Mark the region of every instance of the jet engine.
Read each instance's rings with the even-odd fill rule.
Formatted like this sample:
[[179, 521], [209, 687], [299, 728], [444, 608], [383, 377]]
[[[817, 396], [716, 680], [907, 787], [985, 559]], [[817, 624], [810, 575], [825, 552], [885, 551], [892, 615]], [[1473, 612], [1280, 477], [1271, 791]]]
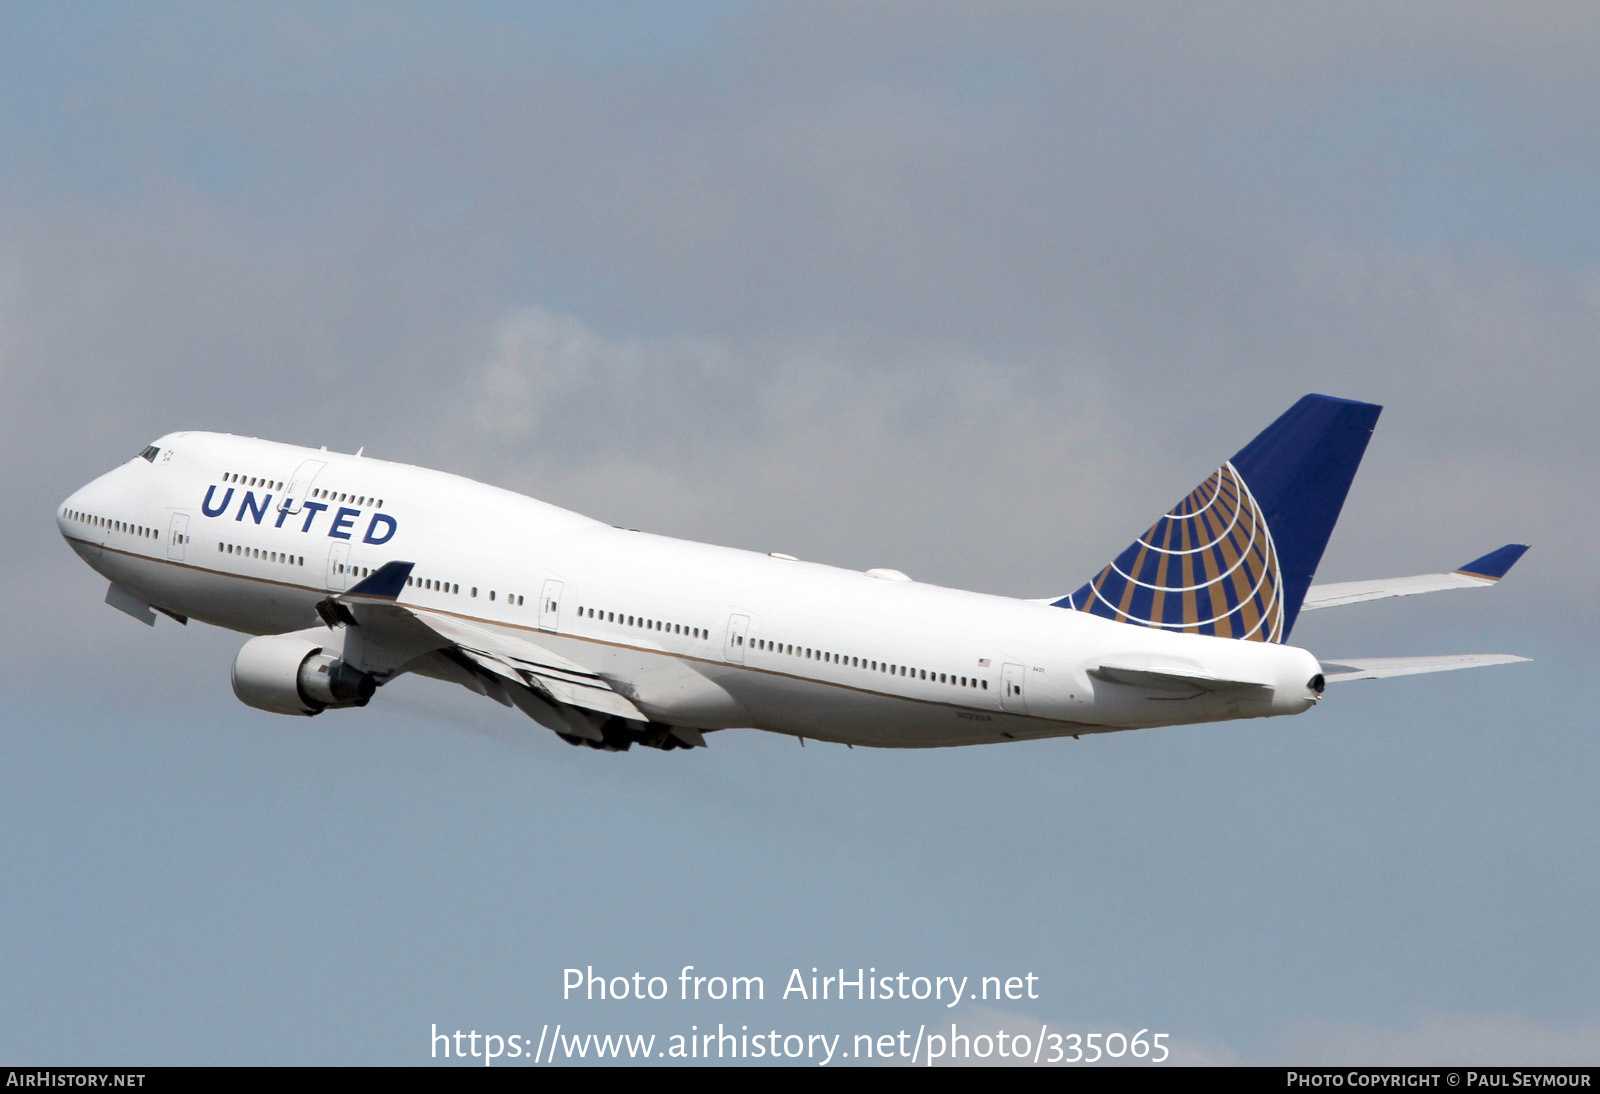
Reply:
[[324, 652], [323, 647], [294, 634], [260, 636], [247, 642], [237, 654], [231, 672], [233, 691], [247, 705], [274, 713], [310, 716], [330, 707], [365, 706], [376, 690], [375, 678]]

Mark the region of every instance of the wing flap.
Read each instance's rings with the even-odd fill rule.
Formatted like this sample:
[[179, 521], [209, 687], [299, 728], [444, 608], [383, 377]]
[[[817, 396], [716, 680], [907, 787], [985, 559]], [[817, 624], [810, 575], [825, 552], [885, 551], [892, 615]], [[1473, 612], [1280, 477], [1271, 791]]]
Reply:
[[479, 667], [493, 675], [531, 688], [556, 702], [626, 719], [646, 722], [650, 719], [629, 700], [617, 692], [599, 675], [541, 646], [520, 638], [499, 634], [446, 615], [404, 605], [395, 605], [422, 625], [438, 634]]
[[1425, 656], [1323, 660], [1321, 666], [1326, 680], [1330, 683], [1421, 674], [1528, 661], [1526, 657], [1504, 654], [1459, 654]]
[[[651, 720], [598, 674], [526, 639], [497, 632], [443, 613], [398, 603], [414, 565], [397, 561], [383, 565], [345, 593], [323, 602], [319, 609], [329, 626], [354, 623], [362, 644], [368, 648], [368, 661], [392, 661], [391, 670], [416, 656], [435, 651], [447, 651], [485, 675], [488, 687], [514, 685], [514, 689], [498, 700], [517, 699], [516, 688], [525, 688], [549, 703], [640, 722]], [[581, 719], [571, 719], [574, 723], [573, 734], [586, 737], [597, 732]]]

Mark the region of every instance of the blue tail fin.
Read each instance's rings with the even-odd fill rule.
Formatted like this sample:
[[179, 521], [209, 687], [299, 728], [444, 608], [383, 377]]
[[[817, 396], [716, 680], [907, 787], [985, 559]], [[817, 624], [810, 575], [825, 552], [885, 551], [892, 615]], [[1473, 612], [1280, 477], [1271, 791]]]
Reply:
[[1137, 625], [1259, 641], [1284, 642], [1290, 633], [1382, 408], [1375, 404], [1307, 394], [1081, 588], [1054, 604]]

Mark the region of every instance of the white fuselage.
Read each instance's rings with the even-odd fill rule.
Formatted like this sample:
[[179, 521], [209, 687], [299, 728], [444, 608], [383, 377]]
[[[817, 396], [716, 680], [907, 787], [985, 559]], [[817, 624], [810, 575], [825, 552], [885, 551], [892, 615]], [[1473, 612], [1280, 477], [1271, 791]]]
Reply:
[[[616, 528], [508, 491], [428, 469], [231, 435], [179, 432], [158, 440], [159, 458], [135, 458], [77, 491], [58, 510], [59, 529], [85, 561], [107, 578], [164, 611], [256, 635], [319, 627], [315, 604], [393, 559], [416, 564], [400, 602], [450, 615], [501, 634], [520, 636], [597, 673], [656, 722], [707, 729], [743, 726], [862, 745], [920, 747], [989, 742], [1301, 712], [1315, 703], [1316, 658], [1294, 647], [1153, 630], [1036, 602], [934, 586]], [[1090, 674], [1106, 664], [1256, 683], [1255, 687], [1214, 690], [1140, 686]]]

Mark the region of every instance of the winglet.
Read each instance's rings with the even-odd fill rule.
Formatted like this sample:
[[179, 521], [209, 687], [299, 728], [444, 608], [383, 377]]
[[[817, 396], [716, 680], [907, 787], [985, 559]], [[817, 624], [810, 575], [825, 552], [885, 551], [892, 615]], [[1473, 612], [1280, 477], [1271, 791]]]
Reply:
[[1481, 578], [1496, 582], [1504, 576], [1529, 548], [1523, 544], [1508, 544], [1458, 568], [1455, 573], [1465, 576]]
[[414, 562], [392, 561], [380, 567], [344, 593], [343, 597], [360, 597], [378, 599], [396, 600], [405, 587], [414, 567]]

